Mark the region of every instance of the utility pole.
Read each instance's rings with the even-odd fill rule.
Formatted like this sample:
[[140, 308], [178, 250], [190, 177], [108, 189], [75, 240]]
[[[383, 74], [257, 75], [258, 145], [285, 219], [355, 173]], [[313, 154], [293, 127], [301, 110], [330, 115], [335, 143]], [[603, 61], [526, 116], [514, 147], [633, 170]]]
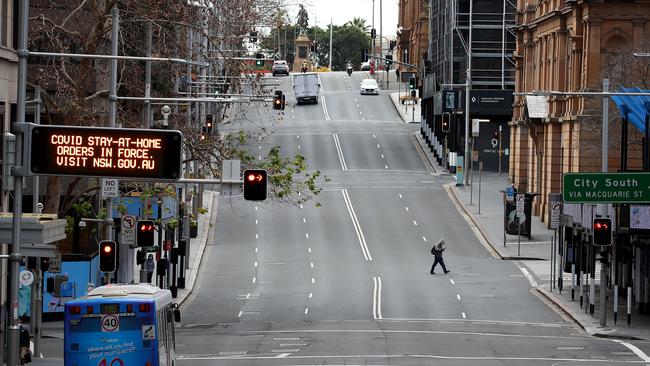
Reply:
[[329, 69], [331, 72], [332, 68], [332, 45], [333, 27], [333, 19], [331, 18], [330, 26], [330, 30], [329, 49]]
[[[374, 32], [375, 26], [374, 20], [375, 0], [372, 0], [372, 15], [371, 28], [371, 32]], [[371, 56], [375, 56], [375, 39], [374, 36], [371, 40], [371, 53], [370, 51]], [[374, 65], [375, 71], [376, 73], [376, 59], [374, 60], [371, 59], [371, 61]], [[374, 77], [376, 80], [376, 75], [375, 73]]]
[[468, 40], [467, 49], [467, 60], [466, 83], [466, 91], [465, 96], [466, 100], [465, 117], [465, 150], [463, 162], [463, 184], [468, 185], [469, 181], [468, 166], [471, 161], [471, 155], [469, 139], [470, 137], [469, 131], [470, 127], [470, 94], [471, 86], [472, 52], [472, 36], [473, 14], [473, 0], [470, 0], [469, 15]]
[[[379, 0], [379, 18], [380, 16], [379, 23], [379, 46], [380, 44], [379, 51], [379, 56], [384, 57], [383, 50], [382, 25], [382, 6], [383, 0]], [[384, 61], [384, 66], [386, 67], [385, 63]], [[378, 68], [377, 66], [377, 70], [378, 72]]]

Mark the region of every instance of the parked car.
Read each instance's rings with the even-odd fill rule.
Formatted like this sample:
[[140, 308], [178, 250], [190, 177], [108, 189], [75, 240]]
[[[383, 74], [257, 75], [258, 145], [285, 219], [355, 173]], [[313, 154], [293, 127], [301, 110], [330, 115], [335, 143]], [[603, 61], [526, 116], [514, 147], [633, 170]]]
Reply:
[[287, 62], [284, 60], [278, 60], [273, 62], [272, 71], [273, 76], [276, 76], [276, 74], [282, 74], [289, 75], [289, 68]]
[[363, 71], [369, 71], [370, 69], [370, 63], [368, 62], [363, 62], [361, 65], [360, 70]]
[[371, 94], [378, 95], [379, 88], [377, 83], [376, 80], [372, 79], [365, 79], [361, 82], [360, 93], [362, 95], [367, 94]]

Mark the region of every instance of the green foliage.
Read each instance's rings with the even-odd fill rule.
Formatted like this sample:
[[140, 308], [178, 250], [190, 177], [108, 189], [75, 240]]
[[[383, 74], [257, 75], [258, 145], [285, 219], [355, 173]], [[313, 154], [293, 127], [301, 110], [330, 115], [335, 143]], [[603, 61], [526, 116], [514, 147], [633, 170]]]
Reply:
[[[310, 172], [307, 171], [307, 165], [304, 156], [298, 154], [293, 157], [285, 157], [281, 155], [281, 151], [279, 146], [274, 146], [270, 150], [266, 157], [260, 162], [255, 160], [250, 154], [242, 154], [242, 164], [247, 167], [253, 168], [259, 168], [267, 170], [268, 174], [269, 190], [268, 188], [269, 197], [280, 204], [299, 205], [311, 200], [321, 192], [323, 183], [330, 180], [326, 177], [322, 176], [320, 171]], [[320, 203], [316, 201], [315, 206], [320, 207]]]
[[[75, 212], [78, 218], [93, 218], [95, 215], [93, 208], [93, 205], [90, 198], [82, 198], [72, 205], [71, 211]], [[75, 217], [71, 215], [66, 215], [66, 224], [65, 231], [67, 235], [72, 235], [75, 223]]]

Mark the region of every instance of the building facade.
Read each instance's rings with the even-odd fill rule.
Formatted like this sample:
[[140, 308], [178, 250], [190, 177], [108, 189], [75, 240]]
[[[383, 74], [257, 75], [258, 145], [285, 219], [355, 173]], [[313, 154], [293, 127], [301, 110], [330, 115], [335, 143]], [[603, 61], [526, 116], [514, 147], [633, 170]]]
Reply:
[[[399, 0], [397, 43], [395, 51], [395, 59], [402, 62], [420, 66], [427, 57], [428, 47], [429, 9], [429, 1], [425, 0]], [[399, 69], [405, 70], [404, 66]]]
[[[465, 157], [465, 132], [471, 130], [471, 123], [466, 124], [467, 112], [470, 118], [482, 121], [471, 136], [474, 149], [471, 161], [483, 163], [486, 171], [508, 171], [508, 131], [507, 124], [512, 115], [512, 91], [514, 87], [514, 65], [513, 54], [515, 46], [514, 26], [516, 9], [512, 1], [476, 0], [460, 0], [456, 1], [432, 0], [430, 4], [430, 23], [428, 59], [424, 69], [426, 74], [422, 84], [422, 133], [440, 163], [454, 173], [462, 155], [467, 162], [470, 157]], [[470, 100], [468, 111], [465, 102], [466, 82], [471, 75]], [[451, 101], [451, 106], [446, 105]]]
[[[650, 8], [647, 1], [576, 1], [564, 0], [544, 1], [518, 0], [516, 66], [516, 92], [547, 91], [574, 92], [602, 90], [604, 77], [610, 79], [611, 89], [632, 85], [621, 68], [623, 61], [635, 51], [647, 51], [650, 43]], [[577, 95], [559, 95], [538, 99], [520, 95], [515, 97], [511, 130], [510, 177], [519, 190], [541, 193], [534, 206], [535, 213], [547, 219], [548, 193], [561, 192], [561, 175], [567, 172], [588, 172], [601, 171], [601, 141], [602, 99]], [[618, 171], [620, 167], [620, 124], [615, 123], [610, 126], [608, 164], [611, 171]], [[639, 144], [630, 144], [628, 169], [638, 169], [642, 166]], [[640, 141], [639, 131], [630, 130], [632, 140]], [[613, 112], [610, 119], [616, 116]]]

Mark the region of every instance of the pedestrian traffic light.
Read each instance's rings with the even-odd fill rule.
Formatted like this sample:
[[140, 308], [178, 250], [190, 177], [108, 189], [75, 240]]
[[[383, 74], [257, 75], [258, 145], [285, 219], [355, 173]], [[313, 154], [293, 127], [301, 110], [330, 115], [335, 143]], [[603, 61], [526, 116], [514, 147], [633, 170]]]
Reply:
[[243, 184], [244, 198], [246, 200], [258, 201], [262, 201], [266, 199], [267, 195], [267, 174], [266, 170], [260, 169], [248, 169], [244, 171], [244, 180]]
[[609, 218], [593, 218], [593, 245], [606, 246], [612, 245], [612, 220]]
[[40, 260], [40, 268], [42, 272], [48, 271], [50, 264], [50, 257], [41, 257]]
[[211, 114], [206, 114], [205, 125], [206, 129], [208, 134], [212, 132], [213, 124], [213, 115]]
[[391, 54], [387, 54], [386, 56], [385, 54], [386, 62], [385, 60], [386, 64], [386, 65], [390, 67], [392, 65], [393, 55]]
[[409, 89], [411, 90], [415, 90], [416, 88], [416, 78], [413, 76], [412, 75], [409, 79]]
[[416, 97], [416, 90], [411, 90], [411, 97], [414, 98]]
[[284, 110], [284, 97], [282, 91], [277, 90], [276, 92], [275, 90], [275, 95], [273, 101], [273, 108], [279, 110]]
[[367, 62], [368, 60], [368, 51], [367, 49], [363, 49], [362, 52], [362, 62]]
[[443, 113], [442, 116], [442, 122], [441, 126], [442, 132], [446, 132], [445, 133], [450, 131], [450, 113]]
[[115, 272], [117, 263], [117, 254], [116, 241], [104, 240], [99, 243], [99, 257], [99, 269], [101, 272], [110, 273]]
[[493, 139], [498, 140], [499, 140], [499, 133], [498, 131], [494, 131], [493, 134]]
[[150, 247], [155, 245], [154, 235], [155, 231], [155, 224], [153, 220], [138, 220], [136, 226], [137, 224], [136, 233], [136, 245], [139, 247]]

